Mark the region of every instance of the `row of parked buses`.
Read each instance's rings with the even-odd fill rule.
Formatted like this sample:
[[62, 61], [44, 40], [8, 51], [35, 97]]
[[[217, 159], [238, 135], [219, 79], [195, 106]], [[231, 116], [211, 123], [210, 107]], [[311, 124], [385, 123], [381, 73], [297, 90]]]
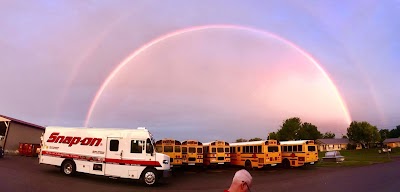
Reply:
[[173, 139], [163, 139], [156, 142], [156, 152], [163, 153], [170, 157], [171, 167], [192, 166], [204, 166], [227, 165], [227, 164], [244, 167], [248, 169], [253, 168], [260, 168], [281, 165], [285, 167], [297, 167], [305, 165], [312, 165], [318, 161], [318, 154], [317, 147], [313, 140], [287, 141], [268, 140], [236, 143], [230, 143], [219, 140], [207, 143], [202, 143], [195, 140], [189, 140], [181, 142]]

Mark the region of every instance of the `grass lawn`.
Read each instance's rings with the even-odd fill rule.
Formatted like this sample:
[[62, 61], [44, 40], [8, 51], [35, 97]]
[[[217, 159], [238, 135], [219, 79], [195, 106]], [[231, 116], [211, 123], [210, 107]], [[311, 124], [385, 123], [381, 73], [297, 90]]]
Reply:
[[330, 162], [323, 162], [322, 160], [323, 156], [324, 158], [325, 152], [319, 152], [319, 154], [320, 162], [315, 166], [324, 167], [332, 167], [353, 166], [360, 166], [373, 164], [377, 163], [381, 163], [388, 162], [392, 161], [394, 157], [399, 157], [400, 155], [400, 149], [398, 148], [392, 149], [392, 151], [389, 155], [389, 158], [387, 153], [383, 153], [379, 154], [378, 151], [380, 149], [373, 148], [375, 149], [348, 150], [342, 150], [340, 151], [341, 155], [345, 157], [345, 158], [344, 162], [340, 163]]

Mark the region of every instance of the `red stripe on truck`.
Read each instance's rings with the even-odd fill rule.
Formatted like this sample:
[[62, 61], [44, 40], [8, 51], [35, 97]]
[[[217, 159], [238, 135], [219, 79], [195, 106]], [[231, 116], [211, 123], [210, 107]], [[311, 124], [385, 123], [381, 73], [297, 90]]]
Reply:
[[152, 166], [161, 167], [160, 163], [157, 161], [146, 161], [136, 160], [116, 159], [106, 158], [105, 161], [105, 163], [112, 163], [127, 164], [131, 164], [145, 166]]
[[80, 155], [74, 154], [62, 153], [58, 152], [42, 151], [42, 155], [47, 156], [52, 156], [64, 158], [70, 158], [78, 160], [90, 161], [106, 163], [111, 163], [124, 164], [131, 165], [150, 166], [161, 167], [161, 164], [157, 161], [150, 161], [136, 160], [120, 159], [106, 158], [91, 156]]

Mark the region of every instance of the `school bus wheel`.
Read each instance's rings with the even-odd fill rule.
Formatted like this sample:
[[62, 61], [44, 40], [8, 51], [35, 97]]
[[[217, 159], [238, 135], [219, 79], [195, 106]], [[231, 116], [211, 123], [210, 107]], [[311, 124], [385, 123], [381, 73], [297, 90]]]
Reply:
[[289, 168], [290, 166], [290, 161], [288, 159], [284, 159], [282, 163], [283, 163], [283, 167], [285, 168]]
[[250, 160], [246, 160], [245, 163], [245, 169], [249, 170], [252, 169], [252, 165]]

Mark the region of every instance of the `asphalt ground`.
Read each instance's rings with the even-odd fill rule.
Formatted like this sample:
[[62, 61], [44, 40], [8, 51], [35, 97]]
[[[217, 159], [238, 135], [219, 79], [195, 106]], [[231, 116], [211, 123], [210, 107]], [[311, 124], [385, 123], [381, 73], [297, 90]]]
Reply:
[[[186, 171], [181, 170], [174, 172], [173, 176], [165, 180], [159, 185], [152, 187], [146, 187], [136, 181], [124, 179], [115, 179], [107, 177], [84, 174], [78, 174], [73, 177], [66, 176], [61, 173], [57, 167], [38, 164], [38, 159], [33, 157], [7, 156], [0, 160], [0, 192], [29, 191], [38, 191], [42, 192], [53, 191], [57, 192], [94, 191], [116, 191], [120, 192], [129, 191], [197, 191], [213, 191], [218, 192], [228, 188], [235, 172], [238, 168], [229, 168], [209, 169], [203, 170], [193, 169]], [[400, 159], [394, 161], [389, 163], [378, 164], [361, 167], [347, 167], [331, 168], [310, 166], [312, 167], [282, 169], [284, 168], [271, 168], [263, 170], [254, 170], [250, 171], [253, 177], [253, 181], [252, 192], [271, 191], [277, 192], [282, 191], [336, 191], [400, 191]]]

